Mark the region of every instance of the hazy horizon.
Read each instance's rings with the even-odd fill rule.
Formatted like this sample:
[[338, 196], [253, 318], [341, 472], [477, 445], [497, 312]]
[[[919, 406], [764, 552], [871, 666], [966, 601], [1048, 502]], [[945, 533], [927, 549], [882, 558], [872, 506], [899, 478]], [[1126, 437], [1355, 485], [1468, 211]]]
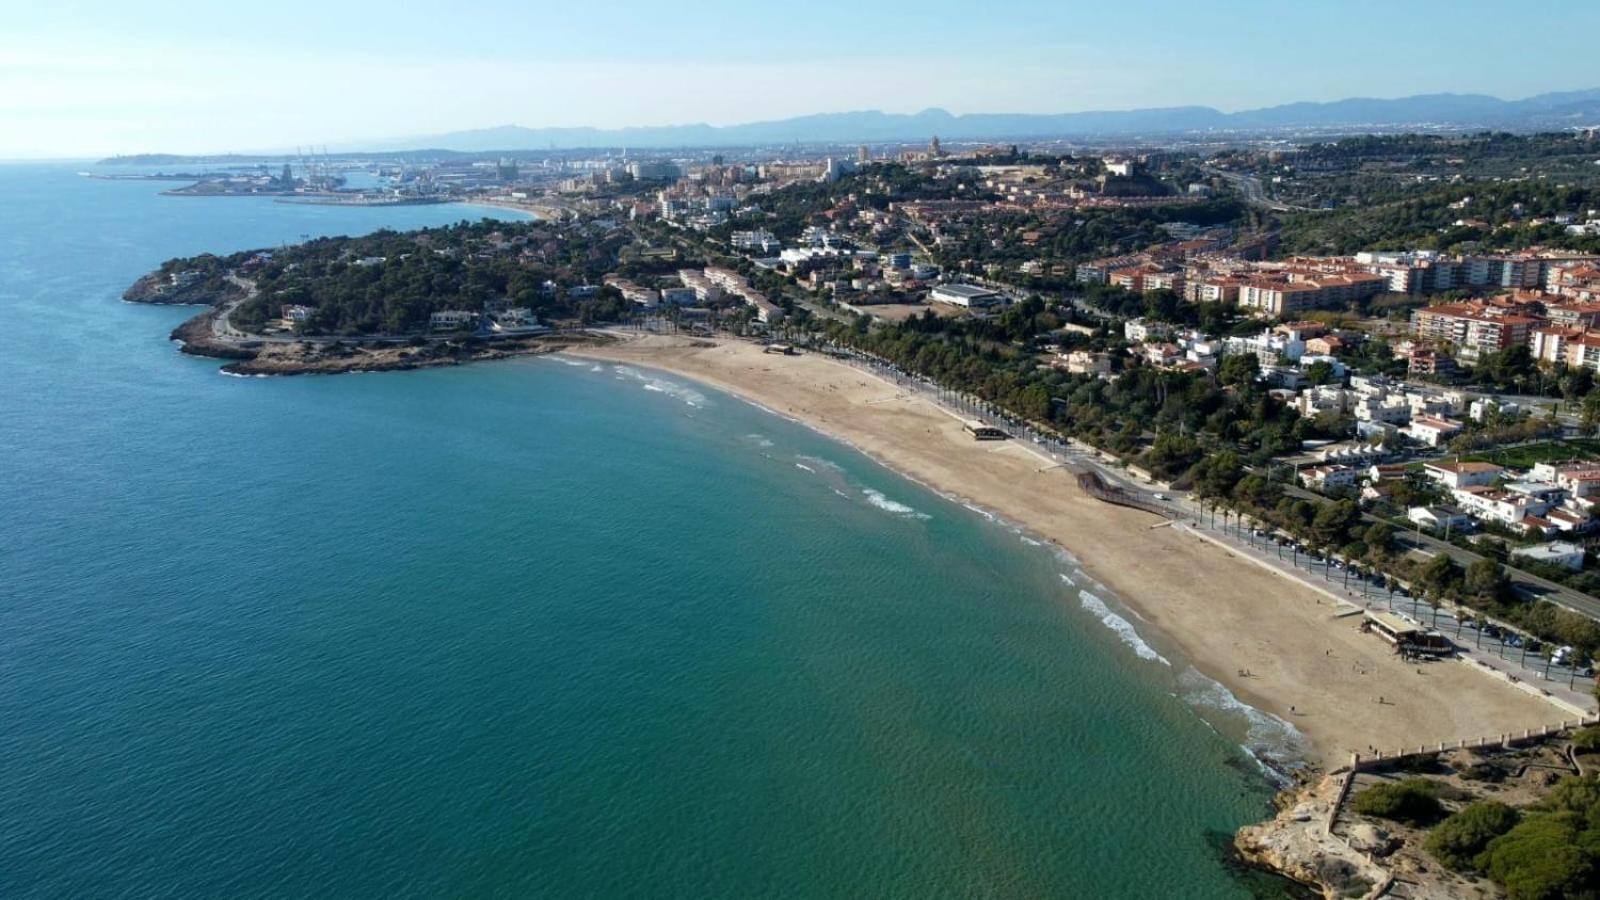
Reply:
[[0, 158], [71, 158], [147, 152], [202, 153], [277, 151], [299, 145], [353, 145], [504, 125], [617, 128], [704, 123], [721, 126], [849, 110], [1045, 113], [1203, 105], [1229, 112], [1293, 102], [1473, 92], [1507, 99], [1600, 86], [1591, 66], [1587, 36], [1600, 24], [1600, 7], [1574, 2], [1543, 2], [1518, 8], [1517, 28], [1542, 50], [1537, 68], [1522, 54], [1478, 49], [1484, 29], [1503, 11], [1484, 2], [1419, 2], [1404, 10], [1369, 2], [1347, 3], [1334, 15], [1251, 0], [1228, 10], [1157, 0], [1118, 5], [1021, 3], [989, 17], [947, 0], [926, 4], [913, 14], [828, 0], [782, 11], [717, 0], [690, 11], [622, 0], [600, 13], [567, 5], [535, 9], [501, 0], [457, 5], [446, 15], [410, 16], [368, 0], [328, 3], [292, 0], [261, 8], [156, 0], [135, 11], [101, 0], [11, 11], [0, 47]]

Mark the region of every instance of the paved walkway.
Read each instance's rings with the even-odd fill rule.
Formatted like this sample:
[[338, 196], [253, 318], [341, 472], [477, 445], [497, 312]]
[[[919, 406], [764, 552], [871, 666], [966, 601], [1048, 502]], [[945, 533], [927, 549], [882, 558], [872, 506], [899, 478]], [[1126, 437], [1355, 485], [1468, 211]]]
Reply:
[[1462, 661], [1494, 676], [1503, 678], [1536, 695], [1544, 696], [1557, 706], [1579, 716], [1592, 715], [1596, 708], [1593, 677], [1580, 675], [1569, 668], [1552, 663], [1543, 653], [1529, 653], [1524, 646], [1513, 646], [1503, 626], [1498, 637], [1476, 627], [1477, 612], [1445, 605], [1437, 608], [1420, 599], [1393, 593], [1327, 558], [1319, 562], [1306, 553], [1298, 553], [1267, 538], [1255, 536], [1249, 528], [1237, 530], [1231, 518], [1225, 530], [1220, 521], [1213, 528], [1209, 514], [1201, 521], [1198, 512], [1188, 527], [1240, 553], [1256, 559], [1334, 599], [1360, 609], [1393, 612], [1449, 636], [1459, 649]]

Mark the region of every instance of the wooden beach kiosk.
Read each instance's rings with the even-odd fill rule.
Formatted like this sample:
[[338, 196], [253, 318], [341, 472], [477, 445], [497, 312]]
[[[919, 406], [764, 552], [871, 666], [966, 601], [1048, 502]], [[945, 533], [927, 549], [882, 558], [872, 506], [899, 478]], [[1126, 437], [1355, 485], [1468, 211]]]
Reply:
[[1010, 436], [1002, 429], [979, 422], [973, 421], [965, 421], [962, 429], [976, 440], [1005, 440]]
[[1414, 656], [1433, 657], [1447, 657], [1454, 654], [1456, 648], [1445, 636], [1392, 613], [1377, 611], [1367, 611], [1361, 629], [1373, 633], [1395, 647], [1396, 652], [1409, 658]]

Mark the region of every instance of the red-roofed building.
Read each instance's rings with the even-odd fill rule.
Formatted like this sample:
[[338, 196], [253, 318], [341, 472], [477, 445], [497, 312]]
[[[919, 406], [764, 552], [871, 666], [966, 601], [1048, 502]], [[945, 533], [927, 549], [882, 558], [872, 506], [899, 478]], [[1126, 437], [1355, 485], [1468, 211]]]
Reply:
[[1454, 344], [1462, 356], [1472, 358], [1528, 342], [1531, 332], [1542, 324], [1542, 320], [1534, 316], [1507, 311], [1505, 306], [1483, 301], [1473, 301], [1438, 305], [1416, 310], [1412, 316], [1413, 331], [1420, 339]]

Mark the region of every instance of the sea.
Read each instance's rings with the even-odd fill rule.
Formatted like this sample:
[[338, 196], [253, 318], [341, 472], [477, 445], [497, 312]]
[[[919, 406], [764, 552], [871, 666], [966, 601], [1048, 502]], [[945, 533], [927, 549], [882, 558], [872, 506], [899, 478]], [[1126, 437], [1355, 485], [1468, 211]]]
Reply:
[[364, 208], [289, 205], [262, 198], [160, 197], [163, 182], [90, 180], [80, 163], [0, 165], [0, 898], [801, 897], [1276, 898], [1285, 888], [1230, 861], [1231, 832], [1268, 814], [1276, 779], [1262, 761], [1291, 756], [1298, 736], [1200, 675], [1069, 555], [988, 514], [901, 478], [846, 446], [713, 389], [651, 370], [555, 356], [377, 375], [225, 378], [217, 361], [181, 356], [166, 335], [194, 310], [123, 303], [128, 284], [169, 257], [518, 214], [463, 206]]

